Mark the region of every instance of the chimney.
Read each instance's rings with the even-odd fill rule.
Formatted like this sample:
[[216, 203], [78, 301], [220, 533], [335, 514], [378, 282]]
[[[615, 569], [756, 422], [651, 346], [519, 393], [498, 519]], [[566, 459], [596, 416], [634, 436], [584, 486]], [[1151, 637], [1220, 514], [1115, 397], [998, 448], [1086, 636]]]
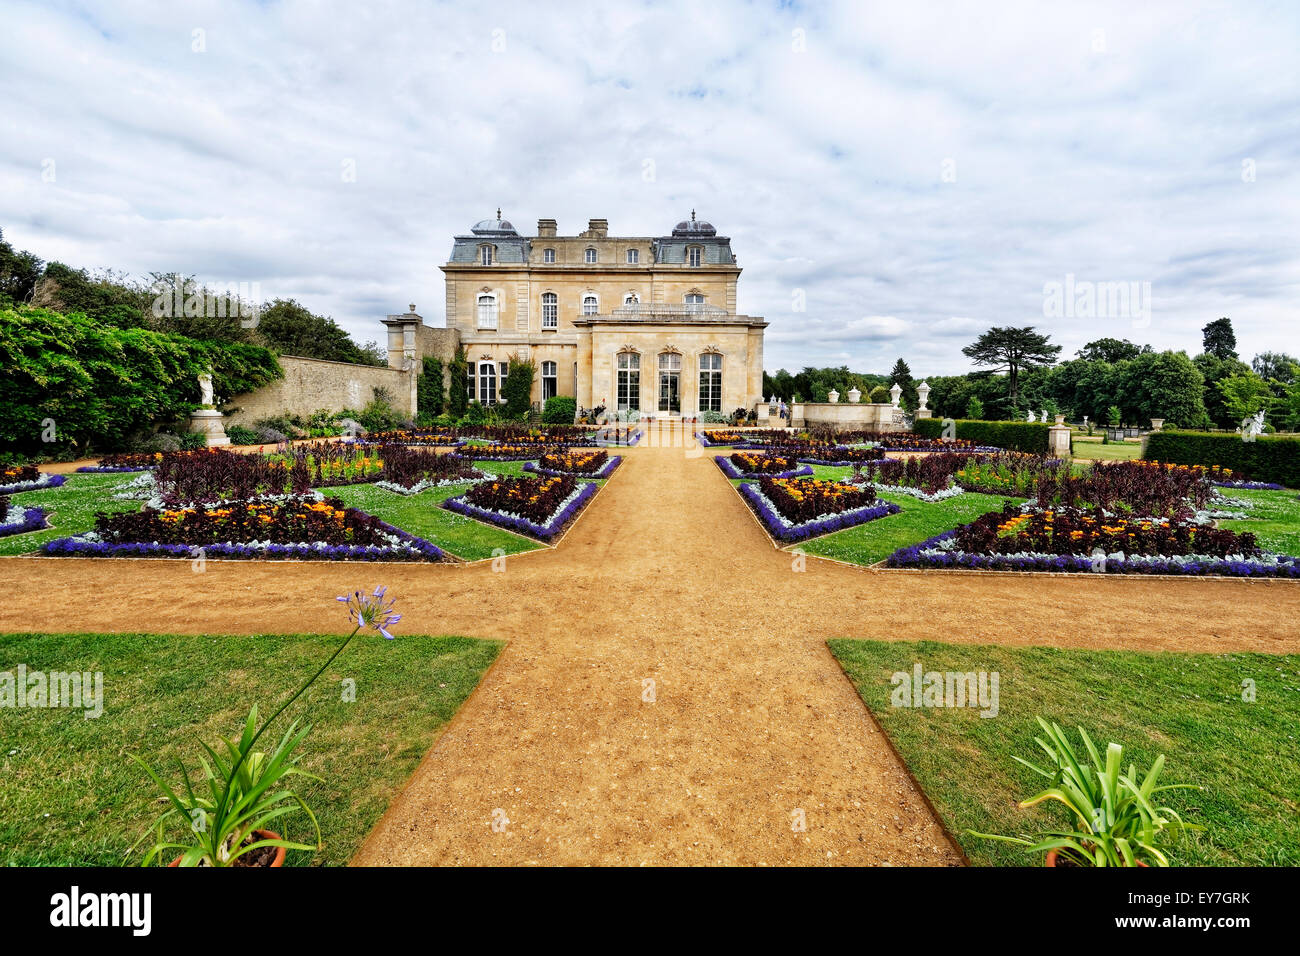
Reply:
[[608, 223], [606, 219], [590, 219], [587, 233], [587, 237], [592, 238], [606, 238], [608, 234]]
[[539, 238], [544, 237], [555, 237], [557, 234], [557, 224], [555, 219], [539, 219], [537, 226], [538, 232], [537, 234]]

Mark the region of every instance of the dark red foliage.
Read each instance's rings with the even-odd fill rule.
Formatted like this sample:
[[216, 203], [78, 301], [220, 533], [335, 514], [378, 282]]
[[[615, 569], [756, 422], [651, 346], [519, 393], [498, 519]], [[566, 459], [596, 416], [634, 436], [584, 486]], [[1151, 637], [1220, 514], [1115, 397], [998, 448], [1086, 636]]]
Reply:
[[561, 503], [577, 490], [577, 479], [567, 475], [552, 477], [530, 477], [504, 478], [494, 481], [486, 481], [472, 487], [464, 496], [469, 504], [485, 509], [520, 516], [537, 525], [543, 525], [559, 510]]

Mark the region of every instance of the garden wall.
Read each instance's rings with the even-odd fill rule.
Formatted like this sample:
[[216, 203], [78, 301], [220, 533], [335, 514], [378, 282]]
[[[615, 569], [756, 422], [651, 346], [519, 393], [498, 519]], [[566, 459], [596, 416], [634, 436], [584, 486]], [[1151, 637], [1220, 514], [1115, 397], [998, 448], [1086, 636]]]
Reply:
[[260, 389], [235, 396], [227, 403], [225, 425], [250, 425], [257, 420], [289, 414], [304, 416], [323, 409], [335, 412], [347, 409], [360, 409], [373, 399], [375, 388], [383, 388], [390, 394], [393, 405], [402, 414], [414, 417], [416, 409], [415, 373], [382, 366], [369, 366], [282, 355], [279, 360], [284, 373], [282, 378]]
[[[1045, 423], [982, 421], [978, 420], [955, 420], [955, 438], [969, 440], [978, 445], [988, 446], [1037, 454], [1049, 454], [1049, 424]], [[914, 433], [930, 438], [941, 438], [943, 424], [941, 418], [917, 419], [912, 429]]]
[[1259, 436], [1254, 442], [1244, 441], [1240, 435], [1170, 430], [1163, 430], [1147, 435], [1143, 457], [1150, 460], [1176, 464], [1201, 465], [1221, 465], [1249, 480], [1282, 484], [1292, 488], [1300, 487], [1300, 438]]

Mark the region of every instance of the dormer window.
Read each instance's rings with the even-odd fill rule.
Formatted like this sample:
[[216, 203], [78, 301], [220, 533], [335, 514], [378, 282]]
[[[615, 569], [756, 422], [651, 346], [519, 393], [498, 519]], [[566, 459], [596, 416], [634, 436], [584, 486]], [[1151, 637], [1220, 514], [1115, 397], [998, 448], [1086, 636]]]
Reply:
[[546, 248], [543, 253], [543, 259], [544, 263], [553, 264], [556, 260], [556, 254], [554, 248]]
[[585, 263], [590, 264], [595, 264], [597, 261], [597, 250], [594, 248], [587, 248], [584, 255]]
[[705, 298], [703, 294], [697, 293], [689, 293], [684, 298], [685, 303], [689, 310], [701, 307], [705, 304]]
[[692, 267], [699, 267], [702, 262], [702, 248], [698, 246], [692, 246], [688, 248], [688, 264]]
[[480, 264], [486, 266], [492, 266], [494, 257], [492, 245], [483, 244], [479, 248]]
[[597, 295], [591, 294], [586, 294], [582, 300], [582, 315], [597, 315], [599, 310]]
[[623, 304], [626, 306], [639, 304], [639, 294], [635, 292], [627, 292], [623, 298]]
[[639, 250], [635, 249], [628, 249], [626, 253], [626, 260], [627, 264], [639, 264]]

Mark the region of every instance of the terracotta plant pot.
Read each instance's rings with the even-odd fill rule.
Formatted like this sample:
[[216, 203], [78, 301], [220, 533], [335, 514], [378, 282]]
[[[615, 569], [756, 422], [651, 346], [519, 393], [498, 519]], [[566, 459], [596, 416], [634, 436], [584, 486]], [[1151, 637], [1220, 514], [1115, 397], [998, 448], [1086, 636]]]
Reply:
[[[271, 868], [282, 867], [286, 854], [286, 847], [274, 847], [275, 854], [270, 865]], [[280, 835], [272, 831], [264, 830], [256, 830], [253, 835], [259, 839], [281, 839]], [[171, 867], [178, 867], [182, 857], [178, 856], [167, 866]]]
[[[1068, 866], [1063, 862], [1058, 863], [1058, 851], [1054, 849], [1047, 852], [1044, 865], [1047, 867]], [[1146, 867], [1149, 865], [1139, 860], [1137, 860], [1137, 866], [1142, 867]]]

